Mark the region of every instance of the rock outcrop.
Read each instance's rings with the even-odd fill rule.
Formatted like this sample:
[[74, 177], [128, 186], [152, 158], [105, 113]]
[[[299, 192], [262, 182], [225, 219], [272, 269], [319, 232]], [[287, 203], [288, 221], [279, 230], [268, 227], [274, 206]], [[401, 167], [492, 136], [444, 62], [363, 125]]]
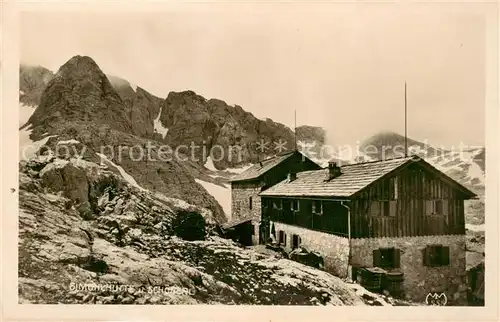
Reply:
[[154, 120], [158, 117], [163, 100], [160, 98], [151, 94], [142, 88], [131, 84], [127, 81], [118, 77], [107, 75], [110, 82], [122, 100], [127, 109], [132, 126], [132, 134], [145, 138], [150, 138], [158, 141], [162, 140], [162, 136], [155, 132], [154, 127]]
[[[241, 164], [256, 163], [258, 160], [277, 153], [274, 142], [283, 142], [283, 149], [292, 150], [294, 146], [294, 135], [292, 129], [268, 119], [264, 121], [257, 118], [252, 114], [243, 110], [241, 106], [229, 106], [223, 101], [216, 99], [206, 99], [190, 90], [183, 92], [170, 92], [162, 105], [162, 112], [159, 119], [169, 130], [165, 138], [167, 142], [173, 146], [190, 146], [192, 143], [202, 148], [195, 150], [193, 154], [203, 162], [208, 156], [212, 155], [215, 167], [219, 169], [223, 169]], [[258, 142], [263, 140], [268, 143], [265, 149], [259, 150]]]
[[51, 71], [43, 67], [39, 66], [32, 66], [21, 64], [19, 71], [19, 88], [20, 92], [19, 99], [22, 104], [35, 107], [39, 105], [43, 92], [47, 85], [54, 75]]
[[[179, 199], [209, 210], [213, 212], [216, 219], [220, 224], [228, 220], [221, 206], [194, 178], [202, 177], [206, 180], [216, 180], [207, 176], [203, 176], [203, 167], [188, 160], [187, 156], [170, 154], [160, 150], [160, 143], [142, 138], [116, 130], [107, 125], [88, 123], [68, 123], [58, 127], [39, 153], [50, 152], [61, 159], [80, 158], [84, 161], [99, 163], [103, 163], [109, 166], [110, 170], [118, 175], [131, 177], [137, 184], [144, 189], [161, 193], [169, 197]], [[46, 180], [51, 180], [59, 186], [62, 175], [57, 174], [54, 178], [49, 176]], [[68, 171], [68, 180], [78, 180], [71, 172], [71, 167], [63, 171]], [[72, 194], [72, 198], [80, 197]]]
[[[47, 153], [20, 164], [19, 214], [19, 299], [20, 303], [113, 304], [251, 304], [349, 305], [388, 305], [389, 299], [361, 290], [358, 285], [348, 284], [327, 273], [272, 255], [241, 247], [217, 236], [217, 226], [210, 212], [165, 196], [135, 187], [112, 171], [111, 167], [72, 157], [63, 159]], [[206, 221], [206, 236], [192, 242], [177, 237], [175, 217], [187, 213], [200, 213]]]
[[107, 124], [116, 129], [125, 132], [132, 133], [132, 126], [125, 105], [110, 83], [108, 79], [98, 66], [89, 56], [75, 56], [63, 65], [49, 82], [42, 95], [40, 103], [28, 122], [33, 127], [45, 132], [52, 132], [60, 123], [72, 122]]

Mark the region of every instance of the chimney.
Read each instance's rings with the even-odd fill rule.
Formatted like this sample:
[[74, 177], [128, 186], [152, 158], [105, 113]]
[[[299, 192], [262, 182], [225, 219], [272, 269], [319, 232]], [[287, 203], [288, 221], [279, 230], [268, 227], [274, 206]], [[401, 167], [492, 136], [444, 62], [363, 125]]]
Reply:
[[333, 161], [330, 161], [328, 164], [327, 181], [328, 181], [341, 175], [341, 169], [338, 165], [337, 167], [337, 163]]
[[288, 175], [288, 182], [292, 182], [292, 181], [296, 180], [297, 176], [297, 173], [295, 172], [289, 172]]

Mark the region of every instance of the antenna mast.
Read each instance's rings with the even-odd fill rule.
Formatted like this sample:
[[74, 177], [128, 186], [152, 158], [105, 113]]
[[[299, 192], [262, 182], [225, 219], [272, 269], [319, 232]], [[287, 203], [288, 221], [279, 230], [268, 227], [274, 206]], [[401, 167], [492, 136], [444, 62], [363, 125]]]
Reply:
[[408, 155], [407, 140], [407, 85], [405, 80], [405, 157], [409, 156]]

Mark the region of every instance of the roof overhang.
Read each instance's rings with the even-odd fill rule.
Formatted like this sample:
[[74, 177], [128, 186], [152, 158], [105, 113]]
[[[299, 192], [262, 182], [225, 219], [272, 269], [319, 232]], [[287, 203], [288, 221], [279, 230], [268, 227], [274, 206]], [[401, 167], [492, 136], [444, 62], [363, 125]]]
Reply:
[[225, 229], [231, 229], [243, 224], [253, 221], [252, 220], [251, 218], [244, 218], [242, 219], [226, 223], [222, 225], [222, 228]]
[[292, 199], [300, 199], [317, 200], [321, 200], [342, 201], [350, 201], [350, 196], [343, 197], [335, 196], [322, 196], [302, 195], [294, 195], [288, 196], [280, 195], [276, 195], [258, 194], [262, 197], [271, 198]]

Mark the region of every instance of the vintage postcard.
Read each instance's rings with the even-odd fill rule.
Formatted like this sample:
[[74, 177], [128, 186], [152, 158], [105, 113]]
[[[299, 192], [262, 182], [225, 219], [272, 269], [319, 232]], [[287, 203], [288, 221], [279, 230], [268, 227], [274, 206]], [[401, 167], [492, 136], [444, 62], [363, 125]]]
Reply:
[[[497, 3], [331, 2], [116, 2], [40, 3], [7, 1], [2, 6], [2, 34], [3, 250], [6, 269], [3, 298], [15, 307], [5, 318], [111, 319], [158, 318], [199, 320], [286, 319], [375, 319], [478, 320], [495, 319], [498, 288], [498, 66]], [[375, 316], [368, 306], [381, 307]]]

